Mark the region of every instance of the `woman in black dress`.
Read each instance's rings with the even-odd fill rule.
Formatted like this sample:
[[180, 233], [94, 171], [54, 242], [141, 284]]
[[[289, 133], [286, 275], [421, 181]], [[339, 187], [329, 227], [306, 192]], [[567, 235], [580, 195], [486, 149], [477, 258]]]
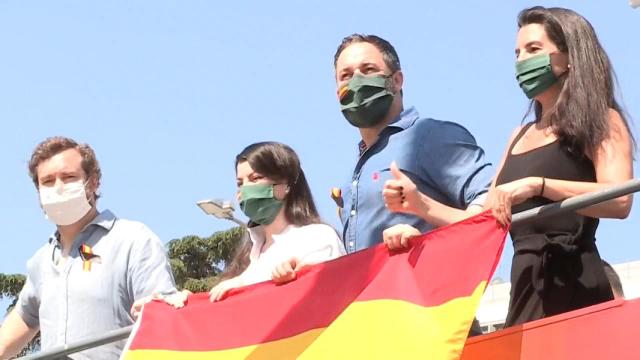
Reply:
[[[589, 22], [577, 13], [568, 9], [535, 7], [521, 11], [518, 21], [516, 76], [522, 90], [531, 99], [535, 120], [513, 131], [486, 204], [502, 224], [510, 223], [512, 212], [518, 212], [585, 193], [604, 189], [633, 178], [632, 164], [634, 141], [623, 113], [615, 98], [613, 72], [609, 60]], [[511, 297], [505, 326], [510, 326], [614, 299], [595, 244], [595, 234], [600, 218], [627, 218], [633, 197], [629, 195], [568, 214], [512, 226], [510, 232], [514, 246], [511, 276]]]
[[[519, 13], [516, 52], [516, 78], [526, 96], [530, 98], [535, 120], [513, 131], [484, 207], [492, 210], [497, 220], [506, 227], [511, 221], [511, 214], [585, 193], [604, 189], [633, 178], [632, 159], [635, 142], [623, 113], [614, 96], [614, 76], [609, 60], [589, 22], [577, 13], [568, 9], [535, 7]], [[614, 299], [595, 244], [595, 234], [599, 218], [627, 218], [633, 198], [629, 195], [567, 214], [512, 226], [510, 232], [514, 246], [511, 276], [511, 294], [506, 327]], [[424, 217], [424, 212], [429, 210], [409, 178], [404, 177], [386, 183], [383, 196], [389, 210], [405, 212]], [[403, 224], [385, 230], [384, 241], [390, 248], [407, 246], [409, 237], [419, 234], [418, 230]]]

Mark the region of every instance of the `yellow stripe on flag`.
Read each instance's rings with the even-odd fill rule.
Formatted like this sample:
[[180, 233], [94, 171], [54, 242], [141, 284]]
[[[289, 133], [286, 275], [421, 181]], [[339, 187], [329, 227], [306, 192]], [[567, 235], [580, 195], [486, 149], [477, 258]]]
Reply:
[[[482, 281], [476, 288], [471, 296], [456, 298], [438, 306], [425, 307], [401, 300], [375, 300], [353, 303], [342, 313], [302, 355], [302, 359], [449, 359], [460, 354], [474, 314], [487, 282]], [[373, 344], [388, 344], [388, 346], [370, 346]], [[460, 323], [469, 323], [465, 328]], [[455, 338], [462, 341], [451, 341]]]
[[126, 353], [124, 360], [188, 360], [215, 359], [244, 359], [248, 358], [257, 360], [262, 359], [268, 360], [273, 359], [286, 359], [283, 355], [283, 349], [288, 354], [294, 352], [300, 354], [326, 329], [314, 329], [292, 337], [280, 340], [249, 346], [226, 350], [212, 351], [181, 351], [159, 350], [133, 350]]

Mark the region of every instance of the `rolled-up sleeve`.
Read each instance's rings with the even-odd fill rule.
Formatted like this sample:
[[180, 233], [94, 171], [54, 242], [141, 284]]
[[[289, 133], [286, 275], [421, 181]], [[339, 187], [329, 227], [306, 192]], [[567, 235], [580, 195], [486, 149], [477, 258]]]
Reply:
[[136, 240], [132, 246], [128, 268], [130, 272], [129, 282], [133, 297], [136, 301], [141, 298], [155, 293], [166, 294], [172, 293], [176, 291], [175, 284], [168, 257], [164, 246], [156, 235], [150, 229], [145, 228], [140, 239]]
[[39, 313], [40, 301], [33, 277], [29, 274], [20, 293], [15, 309], [27, 326], [31, 328], [35, 328], [39, 326]]
[[473, 136], [463, 127], [457, 124], [449, 122], [441, 122], [429, 132], [428, 137], [424, 143], [421, 156], [425, 161], [420, 161], [428, 177], [441, 192], [458, 208], [465, 208], [472, 204], [482, 205], [484, 198], [483, 194], [487, 192], [493, 176], [493, 170], [490, 163], [486, 159], [484, 151], [476, 142]]

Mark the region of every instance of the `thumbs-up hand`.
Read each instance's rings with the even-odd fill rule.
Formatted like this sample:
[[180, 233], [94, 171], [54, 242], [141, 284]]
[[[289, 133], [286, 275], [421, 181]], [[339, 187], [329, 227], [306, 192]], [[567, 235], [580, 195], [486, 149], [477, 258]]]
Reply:
[[385, 206], [392, 212], [399, 212], [412, 214], [420, 216], [428, 211], [428, 206], [422, 197], [424, 196], [418, 191], [416, 186], [411, 179], [400, 170], [394, 160], [389, 167], [393, 177], [394, 178], [386, 181], [383, 190], [383, 198], [385, 202]]

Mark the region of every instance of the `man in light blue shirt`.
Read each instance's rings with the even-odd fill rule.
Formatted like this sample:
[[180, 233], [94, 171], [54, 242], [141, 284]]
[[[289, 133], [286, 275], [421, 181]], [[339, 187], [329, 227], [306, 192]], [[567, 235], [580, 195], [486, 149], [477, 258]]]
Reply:
[[[14, 310], [7, 316], [0, 330], [0, 358], [7, 358], [17, 354], [40, 330], [42, 350], [80, 340], [133, 324], [133, 318], [130, 312], [134, 302], [155, 293], [164, 294], [175, 292], [175, 285], [163, 244], [144, 224], [118, 218], [108, 210], [100, 212], [96, 209], [101, 172], [93, 150], [88, 146], [63, 137], [48, 138], [37, 146], [29, 164], [30, 174], [39, 192], [40, 203], [48, 219], [57, 225], [57, 231], [49, 240], [27, 263], [27, 279]], [[70, 355], [75, 359], [118, 359], [124, 345], [124, 340]]]
[[[348, 121], [359, 129], [362, 139], [359, 144], [357, 161], [349, 183], [343, 187], [340, 196], [336, 200], [341, 208], [341, 219], [344, 227], [343, 238], [347, 252], [351, 253], [382, 242], [384, 230], [396, 224], [409, 224], [424, 233], [434, 227], [448, 224], [481, 211], [493, 175], [491, 167], [472, 135], [463, 127], [455, 123], [422, 118], [414, 108], [404, 108], [402, 100], [403, 75], [397, 53], [391, 44], [377, 36], [354, 34], [344, 39], [336, 52], [334, 62], [341, 110]], [[425, 220], [414, 215], [390, 212], [385, 206], [382, 193], [385, 182], [393, 178], [389, 166], [395, 160], [399, 169], [415, 183], [418, 190], [425, 195], [430, 207]]]

